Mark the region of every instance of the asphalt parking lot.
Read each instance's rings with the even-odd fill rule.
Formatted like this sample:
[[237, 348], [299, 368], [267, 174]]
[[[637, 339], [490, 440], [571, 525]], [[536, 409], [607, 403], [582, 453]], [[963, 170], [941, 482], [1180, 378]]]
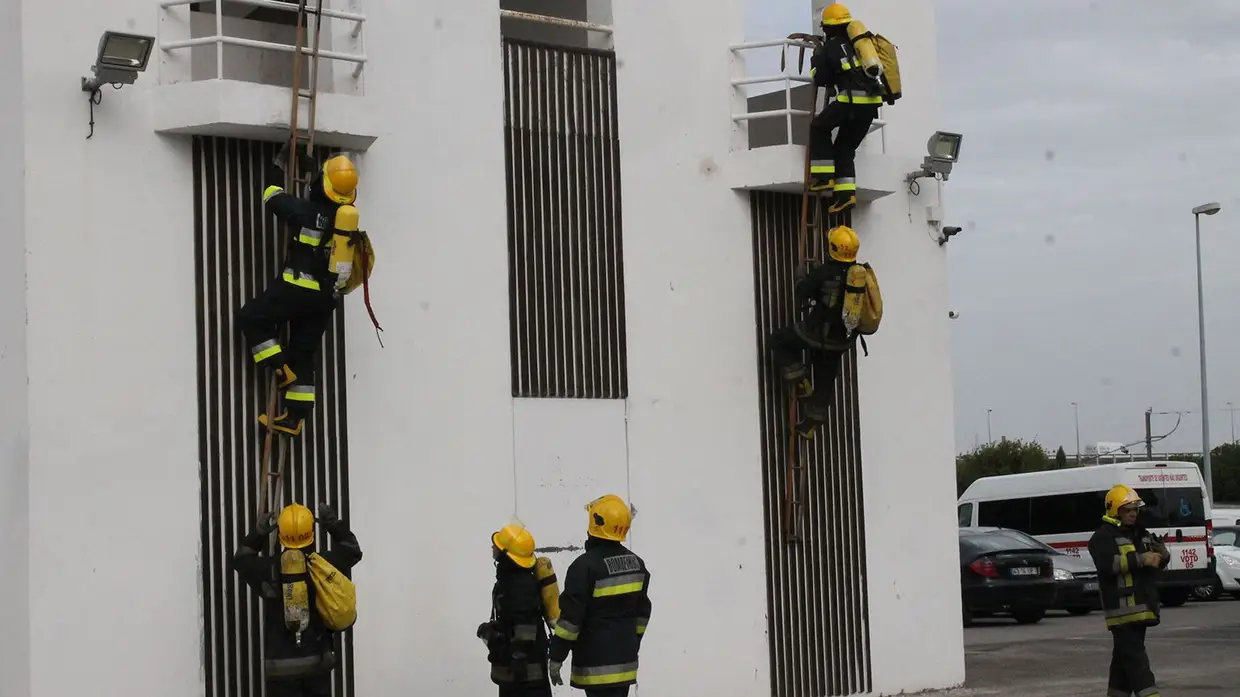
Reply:
[[[1095, 697], [1104, 695], [1112, 645], [1099, 612], [1078, 618], [1054, 611], [1037, 625], [1019, 626], [1008, 618], [980, 619], [974, 627], [965, 629], [966, 688], [942, 693], [945, 697], [987, 697], [993, 695], [1019, 695], [1027, 697]], [[1159, 686], [1167, 697], [1233, 697], [1240, 694], [1240, 663], [1235, 657], [1240, 644], [1240, 601], [1227, 599], [1214, 602], [1192, 602], [1178, 608], [1163, 608], [1161, 626], [1150, 629], [1146, 644]]]

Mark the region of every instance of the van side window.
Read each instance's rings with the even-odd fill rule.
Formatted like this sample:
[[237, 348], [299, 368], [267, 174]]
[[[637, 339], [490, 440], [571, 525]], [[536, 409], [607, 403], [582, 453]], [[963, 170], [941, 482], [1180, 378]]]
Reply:
[[978, 502], [978, 525], [984, 527], [1000, 527], [1013, 528], [1028, 532], [1029, 526], [1030, 498], [1017, 498], [1014, 499]]
[[963, 528], [972, 527], [973, 509], [973, 503], [969, 503], [965, 503], [958, 506], [958, 527]]
[[1081, 492], [1076, 493], [1034, 497], [1031, 499], [1030, 522], [1029, 533], [1035, 535], [1047, 535], [1077, 533], [1098, 529], [1105, 511], [1105, 492]]

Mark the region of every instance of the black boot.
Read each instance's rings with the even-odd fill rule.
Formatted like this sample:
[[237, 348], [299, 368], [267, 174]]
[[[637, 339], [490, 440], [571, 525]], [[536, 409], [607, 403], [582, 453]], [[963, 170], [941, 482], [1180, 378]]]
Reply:
[[819, 193], [829, 193], [833, 191], [835, 182], [831, 176], [827, 175], [811, 175], [808, 188], [810, 192]]
[[827, 421], [829, 410], [829, 404], [824, 406], [815, 400], [801, 402], [800, 414], [801, 418], [793, 428], [802, 439], [813, 440], [817, 428]]

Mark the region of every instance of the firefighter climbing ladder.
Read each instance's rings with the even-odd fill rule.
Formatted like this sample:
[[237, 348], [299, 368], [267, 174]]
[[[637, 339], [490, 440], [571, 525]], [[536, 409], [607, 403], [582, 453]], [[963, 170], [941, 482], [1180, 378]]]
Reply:
[[[802, 543], [808, 484], [807, 462], [811, 444], [800, 437], [796, 431], [799, 408], [796, 386], [789, 386], [787, 421], [787, 449], [784, 506], [784, 536], [787, 543]], [[811, 191], [811, 144], [807, 138], [805, 152], [801, 217], [798, 233], [798, 272], [807, 271], [815, 264], [823, 263], [826, 246], [825, 233], [834, 226], [851, 224], [851, 211], [830, 215], [823, 197], [831, 193]], [[811, 34], [793, 33], [787, 39], [801, 42], [798, 72], [804, 71], [805, 44], [817, 45], [822, 39]], [[800, 314], [801, 307], [794, 307], [794, 313]]]
[[[318, 80], [318, 70], [323, 0], [311, 8], [307, 6], [307, 0], [298, 0], [294, 50], [289, 139], [289, 152], [285, 168], [285, 190], [294, 193], [301, 182], [298, 171], [300, 143], [305, 143], [305, 152], [312, 153], [314, 146]], [[289, 456], [290, 445], [287, 438], [278, 438], [276, 462], [272, 464], [272, 448], [275, 432], [272, 427], [277, 411], [279, 396], [276, 376], [274, 371], [268, 382], [267, 423], [260, 467], [260, 484], [259, 519], [281, 507], [285, 466]], [[311, 13], [315, 16], [314, 27], [309, 50], [309, 87], [301, 88], [301, 77], [306, 51], [307, 18]], [[302, 98], [307, 101], [308, 125], [305, 134], [298, 132], [299, 110]], [[281, 342], [287, 345], [287, 327], [281, 329]]]

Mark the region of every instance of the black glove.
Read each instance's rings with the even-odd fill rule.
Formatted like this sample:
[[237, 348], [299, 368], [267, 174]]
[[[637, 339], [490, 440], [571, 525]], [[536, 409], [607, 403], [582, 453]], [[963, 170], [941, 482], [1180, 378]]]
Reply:
[[278, 524], [278, 519], [276, 514], [273, 512], [268, 514], [257, 522], [254, 530], [257, 534], [265, 536], [268, 535], [276, 529]]
[[318, 522], [325, 527], [331, 527], [339, 522], [339, 518], [333, 508], [328, 504], [324, 502], [319, 504], [317, 508], [316, 515]]

